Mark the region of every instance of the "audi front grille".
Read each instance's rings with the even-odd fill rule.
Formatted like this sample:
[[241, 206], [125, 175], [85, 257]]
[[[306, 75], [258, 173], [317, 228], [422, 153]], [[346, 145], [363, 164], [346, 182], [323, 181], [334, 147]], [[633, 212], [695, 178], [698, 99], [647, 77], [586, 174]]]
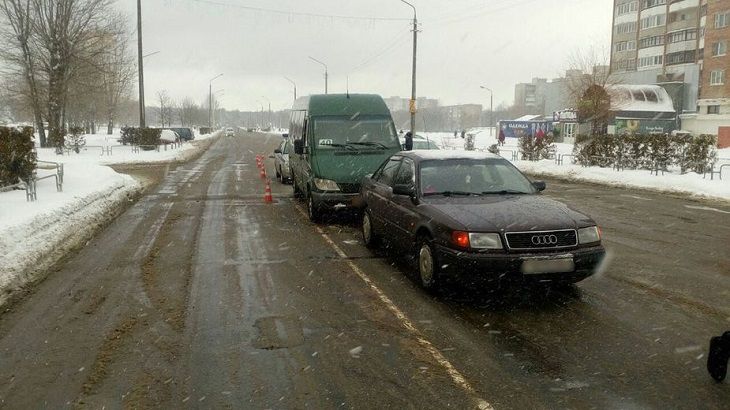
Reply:
[[512, 250], [537, 250], [556, 249], [574, 247], [578, 245], [577, 232], [573, 228], [568, 230], [548, 231], [516, 232], [505, 233], [508, 248]]

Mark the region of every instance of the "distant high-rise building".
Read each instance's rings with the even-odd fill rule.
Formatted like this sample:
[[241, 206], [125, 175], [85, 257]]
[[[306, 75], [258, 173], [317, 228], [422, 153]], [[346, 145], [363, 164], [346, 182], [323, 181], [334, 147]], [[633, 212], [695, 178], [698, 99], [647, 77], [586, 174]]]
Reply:
[[724, 74], [730, 63], [726, 50], [730, 34], [730, 0], [614, 0], [614, 10], [610, 70], [616, 82], [630, 84], [659, 84], [665, 87], [675, 101], [677, 110], [682, 121], [681, 127], [692, 131], [718, 133], [717, 126], [701, 125], [701, 117], [710, 113], [730, 113], [730, 104], [726, 101], [730, 94], [730, 87], [725, 80]]

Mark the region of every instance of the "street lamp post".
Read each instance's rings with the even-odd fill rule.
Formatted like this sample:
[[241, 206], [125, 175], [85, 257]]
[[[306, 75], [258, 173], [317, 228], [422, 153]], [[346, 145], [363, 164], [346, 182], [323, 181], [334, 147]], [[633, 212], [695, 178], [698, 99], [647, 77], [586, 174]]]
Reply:
[[224, 75], [222, 73], [218, 75], [209, 80], [209, 107], [208, 126], [211, 130], [212, 132], [212, 99], [213, 95], [212, 90], [212, 82], [216, 79]]
[[490, 126], [490, 135], [494, 136], [493, 115], [493, 92], [491, 89], [484, 86], [479, 87], [490, 92], [490, 112], [488, 125]]
[[145, 111], [144, 88], [143, 60], [142, 29], [141, 0], [137, 0], [137, 26], [138, 48], [138, 55], [139, 99], [139, 116], [140, 128], [145, 128]]
[[325, 71], [324, 78], [325, 76], [325, 94], [328, 94], [328, 69], [326, 64], [321, 61], [309, 56], [310, 59], [320, 64], [324, 67]]
[[297, 87], [295, 82], [289, 78], [287, 77], [283, 77], [292, 84], [294, 88], [294, 100], [298, 99], [297, 98]]
[[400, 0], [401, 2], [406, 4], [413, 9], [413, 45], [412, 68], [412, 88], [411, 99], [409, 108], [410, 112], [410, 122], [411, 134], [415, 137], [416, 117], [415, 119], [416, 109], [416, 78], [417, 56], [417, 40], [418, 26], [416, 9], [414, 5], [404, 0]]
[[[217, 101], [217, 98], [214, 98], [220, 93], [224, 94], [225, 89], [222, 88], [212, 92], [212, 96], [211, 101], [213, 101], [213, 100]], [[211, 110], [213, 113], [213, 123], [214, 125], [216, 121], [215, 116], [215, 110], [214, 110], [211, 105]], [[220, 114], [219, 117], [220, 119]]]

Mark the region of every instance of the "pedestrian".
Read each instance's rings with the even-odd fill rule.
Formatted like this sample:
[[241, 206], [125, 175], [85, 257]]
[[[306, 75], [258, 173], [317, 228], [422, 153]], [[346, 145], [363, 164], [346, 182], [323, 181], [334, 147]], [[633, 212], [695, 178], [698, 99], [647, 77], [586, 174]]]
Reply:
[[713, 379], [719, 382], [723, 381], [725, 379], [727, 372], [728, 362], [730, 358], [730, 331], [726, 331], [722, 336], [712, 337], [710, 341], [710, 345], [707, 363], [707, 369]]
[[465, 134], [466, 134], [465, 130], [462, 130], [461, 133], [461, 138], [463, 139], [465, 138]]
[[413, 148], [413, 136], [411, 131], [408, 131], [405, 135], [405, 144], [404, 150], [407, 151], [411, 151]]
[[500, 128], [498, 139], [498, 146], [501, 146], [505, 145], [505, 138], [504, 131], [501, 129]]

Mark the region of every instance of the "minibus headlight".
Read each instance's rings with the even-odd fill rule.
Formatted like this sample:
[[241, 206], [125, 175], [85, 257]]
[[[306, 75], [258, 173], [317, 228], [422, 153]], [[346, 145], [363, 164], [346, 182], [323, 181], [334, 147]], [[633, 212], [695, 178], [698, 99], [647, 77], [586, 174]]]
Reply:
[[318, 189], [322, 191], [340, 191], [339, 187], [335, 181], [326, 179], [321, 179], [315, 178], [314, 183], [317, 188]]

